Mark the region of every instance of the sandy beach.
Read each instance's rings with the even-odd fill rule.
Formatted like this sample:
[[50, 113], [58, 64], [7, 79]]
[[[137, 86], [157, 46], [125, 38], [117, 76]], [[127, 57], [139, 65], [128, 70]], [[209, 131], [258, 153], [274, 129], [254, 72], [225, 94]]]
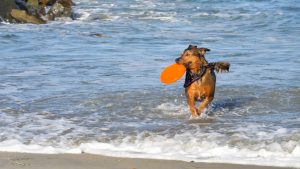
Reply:
[[3, 169], [283, 169], [280, 167], [270, 167], [262, 166], [244, 165], [213, 163], [203, 163], [189, 162], [166, 160], [140, 159], [132, 158], [119, 158], [85, 154], [38, 154], [20, 153], [16, 153], [0, 152], [0, 168]]

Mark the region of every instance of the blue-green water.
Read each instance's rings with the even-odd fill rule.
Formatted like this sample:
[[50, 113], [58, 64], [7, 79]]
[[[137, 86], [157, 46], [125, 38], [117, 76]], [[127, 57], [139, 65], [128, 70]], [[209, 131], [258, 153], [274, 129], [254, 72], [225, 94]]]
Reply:
[[[33, 25], [29, 24], [17, 25], [4, 23], [0, 24], [0, 128], [0, 151], [34, 152], [45, 153], [92, 153], [115, 156], [140, 157], [217, 162], [221, 162], [300, 167], [300, 56], [298, 50], [300, 46], [300, 2], [295, 0], [281, 1], [220, 0], [206, 1], [178, 0], [126, 0], [122, 1], [76, 0], [74, 10], [78, 16], [76, 20], [63, 19], [43, 25]], [[231, 62], [231, 69], [229, 73], [217, 75], [217, 91], [213, 103], [206, 111], [216, 119], [210, 123], [189, 123], [190, 114], [184, 96], [183, 79], [174, 84], [166, 86], [159, 82], [159, 75], [162, 69], [173, 62], [190, 43], [212, 49], [206, 56], [209, 62], [224, 60]], [[103, 37], [95, 36], [102, 33]]]

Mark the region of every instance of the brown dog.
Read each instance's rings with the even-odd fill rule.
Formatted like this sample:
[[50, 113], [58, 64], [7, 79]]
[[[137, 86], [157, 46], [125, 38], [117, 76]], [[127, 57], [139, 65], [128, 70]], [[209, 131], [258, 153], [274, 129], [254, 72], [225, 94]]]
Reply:
[[[192, 118], [198, 117], [206, 107], [210, 104], [214, 97], [215, 90], [216, 78], [214, 71], [220, 72], [229, 71], [230, 64], [227, 62], [216, 62], [208, 63], [204, 56], [207, 51], [210, 51], [210, 49], [204, 48], [197, 48], [197, 46], [189, 45], [188, 49], [185, 49], [183, 53], [180, 57], [175, 60], [177, 64], [183, 64], [187, 68], [186, 73], [186, 77], [184, 86], [188, 104], [190, 108], [192, 114]], [[202, 101], [198, 109], [195, 108], [195, 101]]]

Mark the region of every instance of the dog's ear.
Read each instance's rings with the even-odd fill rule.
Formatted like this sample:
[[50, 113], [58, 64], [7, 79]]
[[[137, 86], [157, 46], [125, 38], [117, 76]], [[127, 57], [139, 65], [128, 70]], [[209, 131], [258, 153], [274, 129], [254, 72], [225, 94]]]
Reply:
[[211, 51], [209, 49], [205, 48], [197, 48], [197, 52], [200, 56], [204, 56], [206, 52], [207, 51]]
[[194, 46], [190, 44], [187, 49], [188, 50], [193, 49], [198, 47], [196, 46]]

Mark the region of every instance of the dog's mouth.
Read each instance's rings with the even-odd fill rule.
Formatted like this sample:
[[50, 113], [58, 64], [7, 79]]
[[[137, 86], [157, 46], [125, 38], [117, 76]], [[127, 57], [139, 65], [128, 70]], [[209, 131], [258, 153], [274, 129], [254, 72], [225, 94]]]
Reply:
[[192, 63], [193, 62], [186, 62], [188, 63], [183, 63], [183, 65], [187, 68], [189, 68]]
[[182, 63], [182, 61], [180, 57], [178, 58], [176, 58], [175, 61], [177, 64], [181, 64], [185, 66], [186, 68], [190, 68], [189, 67], [192, 63], [193, 62]]

